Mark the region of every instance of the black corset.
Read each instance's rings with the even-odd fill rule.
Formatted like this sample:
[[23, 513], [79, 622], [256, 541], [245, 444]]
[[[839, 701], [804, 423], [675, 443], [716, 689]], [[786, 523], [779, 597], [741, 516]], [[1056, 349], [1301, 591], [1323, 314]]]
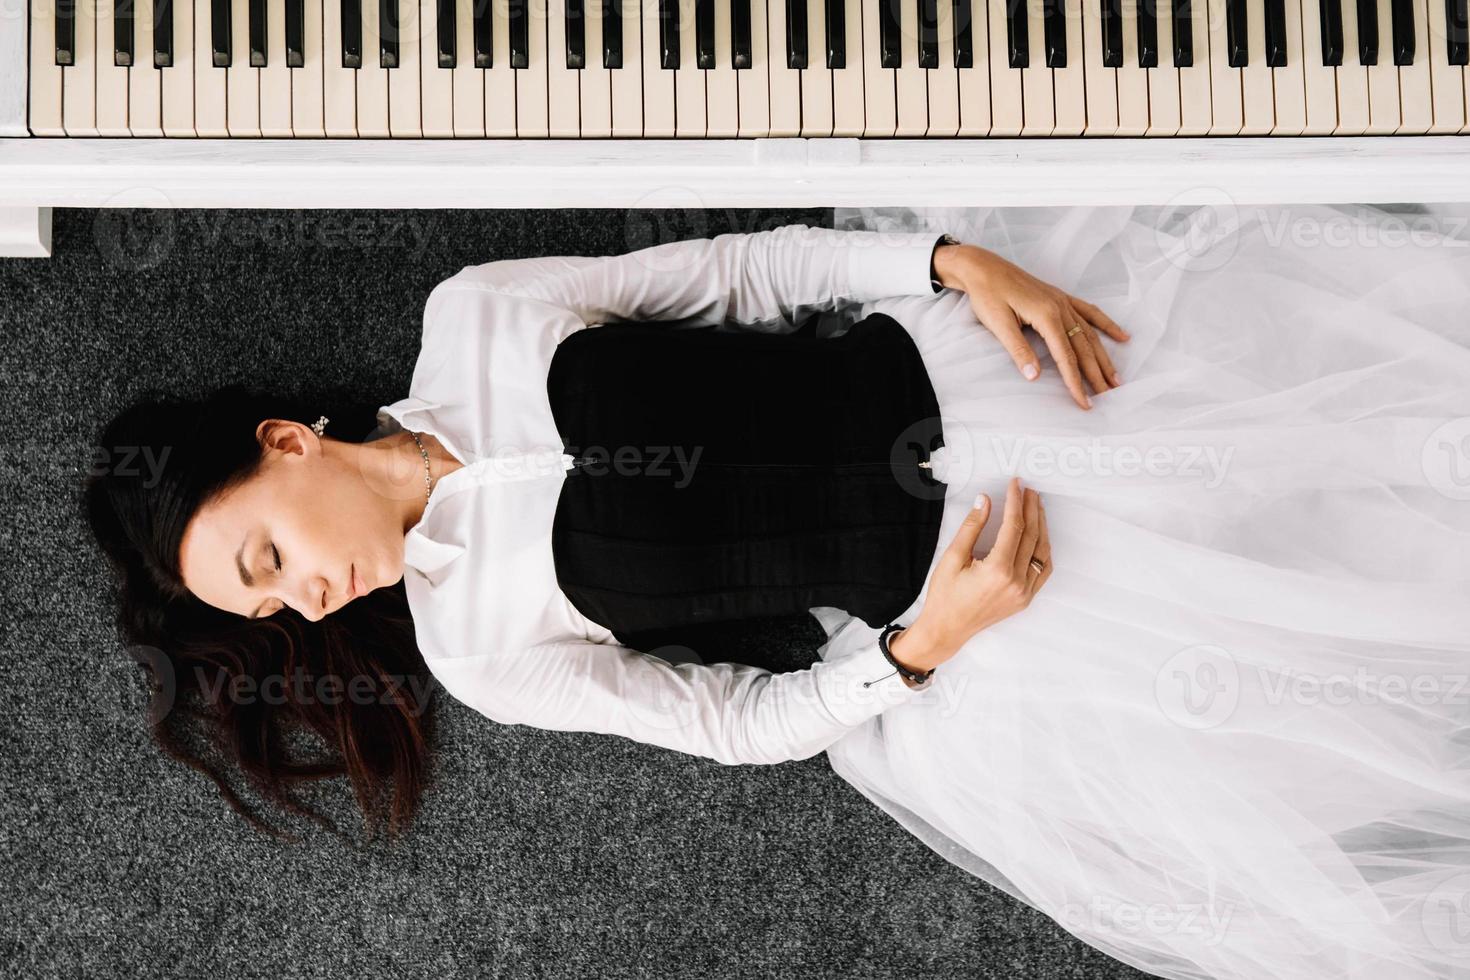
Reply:
[[918, 464], [943, 443], [937, 401], [914, 341], [893, 318], [875, 312], [838, 337], [818, 339], [811, 319], [796, 333], [775, 334], [651, 323], [615, 323], [577, 331], [557, 347], [546, 387], [564, 450], [580, 460], [562, 485], [551, 540], [559, 586], [579, 611], [636, 649], [673, 628], [804, 613], [813, 606], [833, 606], [880, 627], [907, 609], [921, 590], [936, 548], [945, 488]]

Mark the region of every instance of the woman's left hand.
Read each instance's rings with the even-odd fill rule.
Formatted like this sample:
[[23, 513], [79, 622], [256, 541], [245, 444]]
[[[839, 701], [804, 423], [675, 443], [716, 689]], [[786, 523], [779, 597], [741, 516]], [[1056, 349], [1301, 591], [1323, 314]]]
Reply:
[[1096, 394], [1122, 384], [1097, 331], [1124, 343], [1131, 336], [1094, 304], [1071, 295], [1035, 277], [991, 251], [969, 244], [940, 244], [933, 253], [934, 269], [942, 286], [967, 292], [976, 318], [1004, 345], [1021, 373], [1031, 381], [1040, 376], [1039, 358], [1023, 335], [1022, 326], [1031, 326], [1045, 341], [1075, 402], [1086, 409], [1092, 406], [1083, 386], [1084, 377]]

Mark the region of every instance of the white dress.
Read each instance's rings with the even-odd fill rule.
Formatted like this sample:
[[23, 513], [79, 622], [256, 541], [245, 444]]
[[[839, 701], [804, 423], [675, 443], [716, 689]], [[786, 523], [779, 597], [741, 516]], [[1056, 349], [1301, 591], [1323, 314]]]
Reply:
[[[948, 508], [940, 541], [948, 542], [979, 489], [997, 504], [978, 553], [992, 543], [1010, 473], [1045, 496], [1055, 574], [1028, 609], [979, 634], [937, 672], [930, 690], [861, 724], [827, 749], [834, 770], [947, 859], [1053, 917], [1075, 935], [1134, 967], [1172, 978], [1412, 978], [1470, 976], [1470, 246], [1470, 236], [1453, 217], [1431, 224], [1366, 208], [838, 211], [838, 227], [946, 231], [1001, 253], [1038, 276], [1104, 307], [1134, 338], [1108, 345], [1124, 383], [1083, 411], [1072, 402], [1041, 342], [1042, 378], [1029, 383], [975, 321], [966, 296], [906, 297], [881, 305], [902, 323], [909, 305], [946, 421]], [[877, 632], [837, 609], [820, 609], [828, 662], [863, 647]]]

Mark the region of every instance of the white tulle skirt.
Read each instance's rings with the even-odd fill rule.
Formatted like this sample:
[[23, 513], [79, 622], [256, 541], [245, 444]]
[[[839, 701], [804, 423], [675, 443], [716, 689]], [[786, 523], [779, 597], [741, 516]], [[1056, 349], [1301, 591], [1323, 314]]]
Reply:
[[[1001, 253], [1042, 278], [1100, 305], [1133, 334], [1129, 343], [1106, 342], [1124, 383], [1083, 411], [1072, 402], [1041, 342], [1042, 379], [1027, 383], [957, 292], [869, 303], [906, 324], [923, 352], [945, 417], [946, 545], [980, 489], [996, 503], [977, 554], [993, 543], [1009, 474], [1044, 495], [1055, 573], [1029, 609], [979, 634], [937, 672], [933, 689], [855, 730], [828, 750], [833, 769], [945, 858], [1053, 917], [1072, 933], [1128, 964], [1170, 978], [1413, 978], [1470, 976], [1470, 235], [1456, 219], [1416, 220], [1368, 208], [838, 211], [838, 227], [943, 230]], [[850, 653], [878, 632], [842, 611], [820, 608], [828, 660]], [[900, 621], [911, 622], [928, 589]]]

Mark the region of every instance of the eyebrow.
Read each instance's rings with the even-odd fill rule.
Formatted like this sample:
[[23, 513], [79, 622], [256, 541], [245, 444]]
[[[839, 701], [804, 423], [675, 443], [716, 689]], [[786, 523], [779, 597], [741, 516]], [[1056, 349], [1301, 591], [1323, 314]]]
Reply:
[[[247, 532], [246, 537], [236, 554], [236, 563], [241, 582], [248, 588], [252, 588], [255, 582], [254, 577], [243, 562], [243, 554], [250, 537], [250, 532]], [[252, 619], [262, 618], [258, 614], [265, 603], [261, 603], [247, 618]]]

